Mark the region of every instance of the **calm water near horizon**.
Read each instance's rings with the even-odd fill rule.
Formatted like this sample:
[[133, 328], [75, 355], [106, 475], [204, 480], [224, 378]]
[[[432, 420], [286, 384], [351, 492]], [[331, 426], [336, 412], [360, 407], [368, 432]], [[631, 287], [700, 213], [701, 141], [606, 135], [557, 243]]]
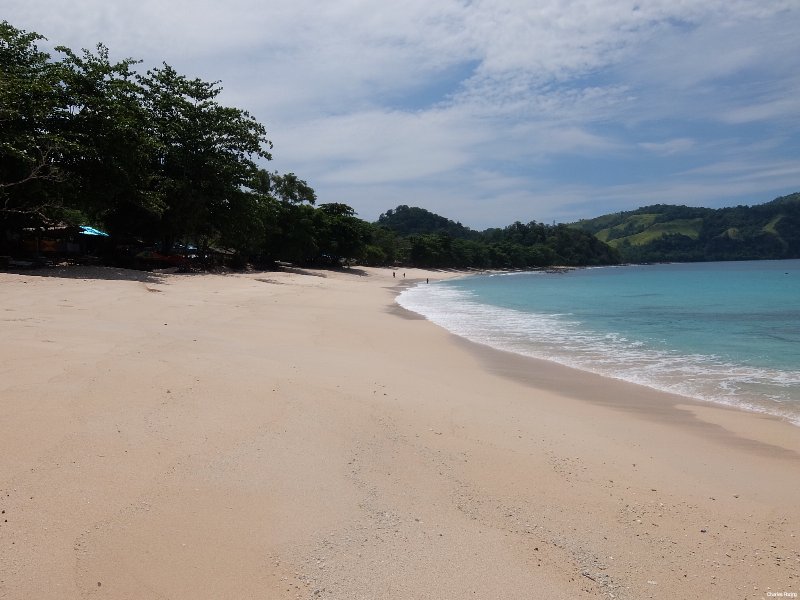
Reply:
[[400, 294], [398, 303], [458, 335], [486, 345], [687, 396], [782, 416], [800, 425], [800, 260], [646, 265], [579, 269], [562, 274], [537, 272], [484, 275], [413, 287]]

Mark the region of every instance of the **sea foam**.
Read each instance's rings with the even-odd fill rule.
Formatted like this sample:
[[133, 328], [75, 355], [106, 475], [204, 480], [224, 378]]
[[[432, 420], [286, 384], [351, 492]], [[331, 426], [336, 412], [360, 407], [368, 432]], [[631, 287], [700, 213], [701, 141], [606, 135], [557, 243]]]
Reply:
[[695, 399], [714, 402], [779, 416], [800, 425], [800, 372], [734, 363], [712, 353], [687, 353], [670, 347], [656, 347], [618, 331], [596, 331], [569, 312], [538, 312], [488, 304], [473, 291], [444, 284], [415, 286], [404, 291], [396, 298], [399, 305], [421, 315], [451, 332], [472, 341], [498, 349], [548, 361]]

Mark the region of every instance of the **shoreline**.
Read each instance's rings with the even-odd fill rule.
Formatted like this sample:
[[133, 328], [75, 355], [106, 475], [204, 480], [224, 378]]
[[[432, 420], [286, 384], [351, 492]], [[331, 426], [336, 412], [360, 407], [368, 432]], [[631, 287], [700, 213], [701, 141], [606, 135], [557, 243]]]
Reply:
[[[800, 582], [800, 443], [795, 426], [753, 413], [695, 403], [637, 386], [472, 344], [421, 318], [405, 318], [392, 299], [398, 288], [389, 269], [364, 268], [358, 272], [255, 273], [240, 275], [149, 276], [89, 269], [85, 279], [0, 273], [0, 311], [6, 342], [0, 349], [2, 412], [0, 427], [0, 545], [0, 598], [269, 598], [324, 600], [419, 598], [701, 598], [709, 595], [759, 599], [778, 592], [797, 592]], [[443, 273], [408, 269], [408, 279], [441, 278]]]
[[[653, 421], [669, 422], [677, 426], [703, 430], [703, 434], [713, 437], [724, 443], [735, 444], [747, 443], [748, 428], [742, 424], [750, 419], [738, 415], [747, 415], [759, 418], [762, 423], [760, 430], [781, 430], [784, 425], [791, 429], [769, 434], [783, 440], [783, 444], [774, 445], [758, 440], [750, 440], [753, 449], [763, 448], [766, 453], [776, 452], [790, 458], [800, 459], [800, 436], [791, 436], [798, 426], [785, 417], [713, 401], [697, 399], [614, 378], [554, 362], [511, 352], [473, 341], [453, 333], [430, 321], [425, 316], [396, 304], [388, 311], [407, 320], [423, 320], [446, 331], [452, 338], [453, 343], [478, 358], [483, 368], [492, 373], [535, 389], [540, 389], [613, 410], [621, 411]], [[735, 429], [738, 433], [727, 430], [723, 423]]]
[[[576, 372], [602, 378], [611, 382], [621, 382], [625, 384], [642, 387], [663, 396], [665, 402], [690, 404], [701, 407], [720, 408], [760, 415], [785, 422], [795, 427], [800, 427], [800, 409], [785, 408], [782, 401], [778, 399], [771, 403], [761, 403], [755, 395], [748, 399], [737, 398], [733, 399], [725, 398], [705, 397], [701, 394], [693, 396], [678, 390], [670, 390], [670, 385], [656, 380], [648, 381], [646, 372], [644, 382], [602, 371], [596, 371], [579, 364], [574, 364], [565, 356], [554, 358], [542, 358], [492, 345], [474, 338], [474, 332], [467, 331], [460, 333], [451, 331], [447, 326], [434, 322], [437, 326], [442, 327], [456, 337], [479, 348], [486, 348], [515, 357], [520, 356], [531, 360], [534, 365], [540, 362], [560, 370], [565, 381], [572, 379], [569, 373]], [[424, 314], [415, 312], [414, 308], [407, 308], [400, 302], [395, 301], [398, 305], [413, 314], [417, 314], [422, 318], [429, 319]], [[794, 407], [798, 402], [787, 401], [787, 406]], [[397, 298], [410, 286], [398, 290]], [[638, 378], [643, 373], [635, 372]], [[624, 365], [624, 361], [618, 361], [618, 364]]]
[[[648, 420], [690, 429], [723, 445], [744, 446], [755, 452], [782, 457], [791, 460], [800, 460], [800, 435], [796, 435], [798, 425], [786, 417], [739, 406], [684, 396], [645, 385], [622, 380], [544, 359], [536, 358], [497, 348], [462, 337], [431, 321], [421, 314], [401, 306], [395, 301], [390, 312], [404, 319], [423, 320], [444, 331], [451, 337], [453, 343], [478, 358], [483, 368], [492, 373], [522, 384], [534, 390], [543, 390]], [[395, 298], [411, 285], [398, 286]]]
[[[676, 426], [695, 429], [698, 433], [728, 444], [746, 443], [745, 428], [739, 427], [739, 433], [731, 433], [717, 422], [735, 422], [749, 419], [739, 415], [755, 416], [765, 423], [774, 423], [777, 430], [785, 426], [796, 428], [795, 424], [779, 416], [715, 402], [696, 399], [617, 379], [548, 361], [493, 348], [453, 334], [454, 342], [479, 357], [486, 369], [503, 377], [517, 381], [536, 389], [542, 389], [581, 401], [653, 421], [667, 422]], [[754, 450], [761, 449], [768, 454], [774, 452], [793, 459], [800, 459], [800, 438], [792, 435], [794, 428], [780, 434], [784, 445], [774, 445], [755, 439], [750, 440]]]

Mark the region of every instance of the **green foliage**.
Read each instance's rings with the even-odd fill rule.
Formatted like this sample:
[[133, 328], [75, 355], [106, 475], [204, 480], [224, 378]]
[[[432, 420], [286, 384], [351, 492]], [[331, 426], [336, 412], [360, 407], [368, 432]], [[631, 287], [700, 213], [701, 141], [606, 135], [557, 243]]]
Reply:
[[143, 104], [149, 116], [149, 132], [156, 145], [151, 165], [152, 175], [148, 191], [163, 208], [158, 225], [160, 236], [167, 246], [180, 238], [214, 239], [220, 236], [235, 237], [219, 228], [219, 223], [238, 224], [252, 220], [259, 169], [254, 160], [271, 158], [265, 128], [245, 111], [219, 105], [216, 100], [221, 90], [217, 84], [180, 76], [171, 66], [165, 65], [137, 77], [143, 96]]
[[697, 219], [678, 219], [667, 222], [657, 222], [647, 227], [642, 231], [625, 237], [611, 240], [607, 243], [615, 247], [619, 244], [621, 239], [627, 239], [633, 245], [645, 245], [656, 239], [660, 238], [666, 235], [682, 235], [694, 239], [698, 239], [701, 231], [703, 220], [699, 218]]
[[55, 214], [66, 204], [62, 198], [66, 190], [66, 174], [59, 163], [59, 157], [69, 149], [69, 142], [65, 139], [60, 125], [68, 115], [60, 65], [50, 60], [50, 55], [39, 50], [36, 42], [45, 39], [38, 34], [21, 31], [2, 20], [0, 24], [0, 162], [0, 219], [5, 223], [20, 227]]
[[305, 181], [298, 179], [294, 173], [289, 173], [282, 176], [275, 174], [270, 175], [271, 181], [271, 189], [277, 197], [283, 201], [290, 202], [297, 204], [304, 202], [314, 204], [316, 200], [316, 195], [314, 191]]
[[608, 215], [575, 223], [572, 227], [593, 233], [619, 250], [623, 259], [632, 262], [730, 260], [800, 258], [800, 192], [760, 205], [714, 209], [664, 205], [649, 206], [632, 211]]
[[502, 229], [494, 228], [479, 232], [468, 229], [460, 224], [422, 209], [400, 206], [396, 209], [388, 211], [379, 218], [373, 233], [373, 244], [389, 248], [388, 238], [392, 233], [395, 237], [391, 252], [387, 249], [386, 254], [398, 261], [420, 267], [439, 268], [480, 268], [521, 269], [543, 267], [554, 265], [593, 265], [618, 263], [619, 259], [616, 251], [589, 233], [561, 225], [551, 226], [534, 222], [526, 224], [516, 222]]
[[0, 27], [0, 246], [25, 227], [64, 222], [76, 224], [90, 222], [111, 232], [116, 240], [128, 240], [169, 252], [178, 243], [229, 249], [243, 256], [265, 261], [292, 260], [299, 262], [359, 258], [370, 238], [369, 225], [356, 218], [352, 209], [344, 204], [326, 205], [315, 210], [316, 194], [311, 186], [295, 174], [268, 173], [258, 162], [271, 160], [271, 144], [262, 125], [246, 111], [219, 104], [220, 84], [186, 77], [167, 64], [141, 73], [134, 70], [138, 60], [110, 61], [108, 48], [99, 43], [95, 50], [77, 53], [60, 46], [58, 60], [36, 48], [42, 36], [17, 29], [4, 21]]
[[[137, 62], [130, 59], [111, 64], [107, 48], [98, 44], [95, 54], [85, 50], [80, 56], [63, 46], [57, 49], [66, 56], [60, 64], [65, 98], [69, 117], [61, 121], [61, 133], [70, 142], [68, 151], [61, 159], [62, 169], [69, 173], [74, 193], [69, 202], [83, 209], [92, 221], [114, 225], [114, 221], [124, 221], [133, 209], [156, 215], [163, 209], [163, 205], [154, 202], [147, 189], [151, 175], [150, 162], [155, 149], [155, 143], [148, 131], [150, 116], [141, 102], [141, 91], [131, 67]], [[122, 211], [122, 219], [116, 215]]]
[[460, 224], [421, 208], [401, 205], [394, 209], [391, 209], [380, 215], [377, 224], [393, 231], [403, 236], [426, 233], [445, 233], [453, 237], [469, 239], [475, 236], [474, 232]]
[[321, 255], [327, 262], [334, 264], [345, 263], [362, 257], [370, 239], [369, 224], [355, 217], [353, 209], [345, 204], [334, 203], [320, 205], [316, 212], [316, 225], [319, 247]]
[[780, 236], [775, 226], [786, 216], [784, 214], [780, 214], [776, 216], [768, 223], [762, 228], [764, 232], [772, 234], [778, 236]]

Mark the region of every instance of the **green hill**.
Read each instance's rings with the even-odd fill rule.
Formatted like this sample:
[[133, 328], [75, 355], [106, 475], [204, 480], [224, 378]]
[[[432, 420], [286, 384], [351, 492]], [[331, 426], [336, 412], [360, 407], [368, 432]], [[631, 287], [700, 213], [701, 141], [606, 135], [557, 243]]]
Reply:
[[437, 233], [446, 234], [454, 238], [467, 239], [476, 239], [480, 234], [459, 223], [419, 207], [410, 207], [406, 205], [401, 205], [393, 209], [391, 209], [380, 215], [376, 224], [391, 230], [400, 235], [405, 236], [417, 234], [430, 234]]
[[618, 252], [589, 232], [562, 225], [548, 225], [532, 222], [526, 224], [516, 222], [504, 228], [493, 228], [482, 231], [471, 230], [459, 223], [421, 208], [402, 205], [381, 215], [376, 223], [374, 244], [382, 255], [403, 263], [426, 267], [522, 269], [558, 265], [573, 266], [618, 264], [619, 258]]
[[623, 260], [631, 262], [739, 260], [800, 258], [800, 193], [794, 193], [760, 205], [714, 209], [660, 204], [580, 221], [569, 226], [591, 233], [619, 251]]

